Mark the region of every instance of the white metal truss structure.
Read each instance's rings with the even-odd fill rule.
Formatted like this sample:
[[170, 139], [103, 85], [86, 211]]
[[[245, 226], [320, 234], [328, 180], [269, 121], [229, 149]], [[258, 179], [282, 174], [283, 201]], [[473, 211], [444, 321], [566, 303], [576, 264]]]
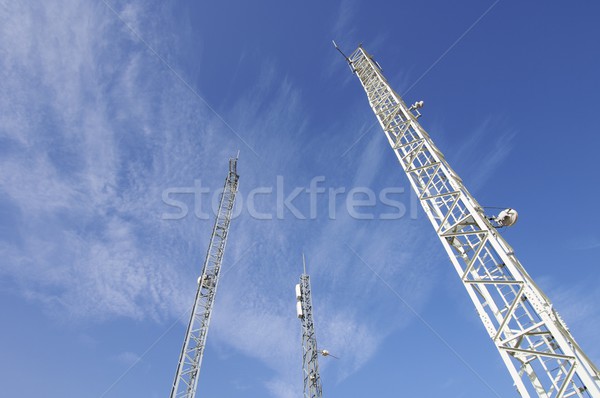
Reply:
[[515, 256], [513, 250], [485, 216], [482, 208], [468, 191], [459, 177], [449, 165], [430, 137], [417, 121], [419, 102], [409, 108], [399, 95], [390, 88], [378, 65], [360, 45], [346, 60], [361, 82], [371, 106], [397, 157], [477, 310], [479, 316], [513, 378], [516, 388], [522, 397], [538, 396], [543, 398], [582, 397], [600, 398], [600, 384], [599, 371], [575, 341], [567, 327], [546, 296], [536, 285]]
[[300, 278], [300, 283], [296, 285], [297, 315], [300, 318], [302, 326], [303, 372], [304, 398], [322, 398], [322, 386], [318, 366], [318, 351], [313, 316], [313, 308], [312, 304], [310, 280], [309, 275], [304, 271]]
[[221, 265], [224, 252], [238, 185], [237, 158], [230, 158], [229, 163], [229, 170], [221, 196], [220, 203], [202, 272], [198, 280], [198, 286], [193, 309], [180, 356], [176, 374], [170, 396], [172, 398], [186, 397], [191, 398], [195, 397], [200, 369], [204, 351], [213, 306], [218, 284]]

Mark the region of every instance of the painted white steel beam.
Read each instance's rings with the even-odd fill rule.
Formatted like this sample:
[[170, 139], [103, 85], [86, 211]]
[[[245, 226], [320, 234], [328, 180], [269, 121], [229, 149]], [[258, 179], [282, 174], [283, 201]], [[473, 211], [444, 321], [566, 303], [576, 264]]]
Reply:
[[220, 203], [207, 252], [201, 275], [198, 279], [198, 286], [194, 304], [187, 330], [170, 396], [170, 398], [195, 398], [200, 369], [206, 343], [207, 335], [219, 279], [220, 271], [225, 248], [236, 195], [238, 186], [237, 158], [230, 158], [229, 163], [229, 170], [220, 199]]
[[481, 320], [509, 371], [522, 398], [536, 396], [547, 398], [583, 397], [600, 398], [600, 379], [598, 370], [581, 349], [548, 299], [527, 273], [508, 244], [484, 214], [482, 208], [468, 191], [462, 181], [449, 165], [441, 152], [418, 122], [414, 107], [408, 107], [403, 100], [389, 85], [378, 66], [360, 45], [346, 60], [359, 79], [367, 95], [370, 105], [439, 238], [473, 303]]
[[311, 288], [309, 275], [305, 272], [301, 275], [299, 284], [296, 288], [297, 293], [296, 295], [297, 301], [300, 305], [297, 314], [301, 321], [302, 329], [302, 344], [303, 366], [303, 398], [322, 398], [322, 385], [319, 372], [318, 363], [318, 354], [319, 354], [316, 337], [313, 315], [313, 310]]

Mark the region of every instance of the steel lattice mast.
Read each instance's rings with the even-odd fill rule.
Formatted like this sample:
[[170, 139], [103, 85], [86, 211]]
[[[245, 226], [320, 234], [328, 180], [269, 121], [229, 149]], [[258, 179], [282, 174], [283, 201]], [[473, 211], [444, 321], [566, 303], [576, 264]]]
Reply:
[[306, 272], [306, 268], [304, 265], [304, 271], [300, 278], [300, 283], [296, 285], [297, 317], [301, 320], [302, 328], [303, 377], [304, 393], [304, 398], [322, 398], [322, 386], [318, 366], [318, 355], [319, 353], [316, 338], [313, 316], [313, 308], [312, 304], [310, 280], [309, 276]]
[[397, 157], [477, 310], [479, 316], [513, 378], [516, 388], [522, 397], [540, 396], [545, 398], [578, 397], [600, 398], [600, 373], [575, 341], [567, 327], [546, 296], [536, 285], [515, 256], [513, 250], [485, 216], [482, 208], [469, 192], [426, 132], [417, 121], [420, 113], [415, 114], [418, 104], [408, 107], [397, 93], [392, 90], [382, 74], [379, 66], [360, 45], [346, 60], [361, 82], [371, 106]]
[[221, 196], [220, 203], [202, 272], [198, 280], [198, 286], [193, 309], [181, 353], [170, 397], [174, 398], [179, 397], [193, 398], [195, 396], [202, 359], [205, 347], [209, 324], [218, 284], [221, 265], [224, 252], [238, 185], [237, 158], [230, 158], [229, 163], [229, 170]]

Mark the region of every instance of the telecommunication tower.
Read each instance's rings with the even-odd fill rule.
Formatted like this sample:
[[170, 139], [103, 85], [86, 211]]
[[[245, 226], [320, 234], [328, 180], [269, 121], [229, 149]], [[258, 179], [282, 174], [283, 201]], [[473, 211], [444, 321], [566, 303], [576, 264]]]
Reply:
[[194, 304], [181, 352], [175, 377], [170, 396], [172, 398], [186, 397], [191, 398], [195, 397], [200, 369], [204, 351], [213, 306], [218, 284], [221, 266], [238, 186], [237, 157], [229, 159], [229, 170], [220, 199], [220, 202], [201, 275], [198, 279], [198, 286]]
[[303, 379], [304, 391], [304, 398], [322, 398], [322, 386], [318, 366], [318, 355], [319, 353], [316, 339], [313, 315], [313, 310], [311, 294], [310, 278], [306, 271], [305, 261], [303, 256], [304, 271], [300, 278], [300, 283], [295, 286], [297, 317], [301, 320], [302, 328]]
[[378, 63], [360, 46], [347, 58], [336, 45], [363, 86], [371, 106], [384, 132], [452, 263], [475, 306], [478, 314], [514, 381], [516, 389], [522, 397], [538, 396], [545, 398], [587, 397], [600, 398], [600, 372], [575, 341], [569, 330], [546, 296], [534, 282], [516, 257], [513, 250], [498, 231], [504, 220], [512, 224], [516, 219], [516, 212], [508, 208], [501, 217], [489, 219], [484, 213], [483, 209], [468, 191], [460, 178], [447, 162], [430, 137], [417, 121], [422, 100], [408, 107], [401, 97], [389, 86]]

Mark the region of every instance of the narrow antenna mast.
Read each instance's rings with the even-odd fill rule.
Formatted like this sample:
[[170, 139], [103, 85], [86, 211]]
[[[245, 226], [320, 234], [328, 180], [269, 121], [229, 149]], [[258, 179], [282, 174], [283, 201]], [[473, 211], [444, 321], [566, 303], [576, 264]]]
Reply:
[[342, 50], [340, 49], [335, 41], [336, 40], [332, 40], [332, 42], [337, 51], [344, 57], [348, 64], [352, 63], [351, 62], [350, 60]]
[[348, 57], [344, 56], [366, 92], [370, 105], [399, 161], [462, 282], [474, 304], [484, 326], [496, 347], [510, 374], [521, 397], [539, 396], [544, 398], [583, 397], [600, 398], [600, 373], [576, 342], [563, 321], [550, 302], [521, 265], [510, 246], [486, 217], [482, 208], [466, 188], [429, 136], [417, 121], [418, 111], [424, 104], [420, 101], [409, 107], [389, 85], [370, 55], [360, 46]]
[[220, 203], [202, 272], [198, 280], [198, 286], [194, 304], [187, 330], [170, 396], [172, 398], [195, 398], [199, 374], [204, 351], [213, 306], [218, 284], [221, 266], [238, 185], [237, 163], [238, 157], [229, 159], [229, 170], [220, 199]]
[[318, 366], [318, 351], [314, 324], [310, 280], [309, 276], [306, 272], [306, 265], [303, 253], [303, 266], [304, 272], [300, 278], [300, 283], [296, 285], [295, 291], [296, 295], [297, 316], [301, 320], [302, 328], [303, 372], [304, 398], [322, 398], [322, 386]]
[[302, 256], [303, 262], [303, 274], [306, 274], [306, 265], [305, 256], [303, 252]]

